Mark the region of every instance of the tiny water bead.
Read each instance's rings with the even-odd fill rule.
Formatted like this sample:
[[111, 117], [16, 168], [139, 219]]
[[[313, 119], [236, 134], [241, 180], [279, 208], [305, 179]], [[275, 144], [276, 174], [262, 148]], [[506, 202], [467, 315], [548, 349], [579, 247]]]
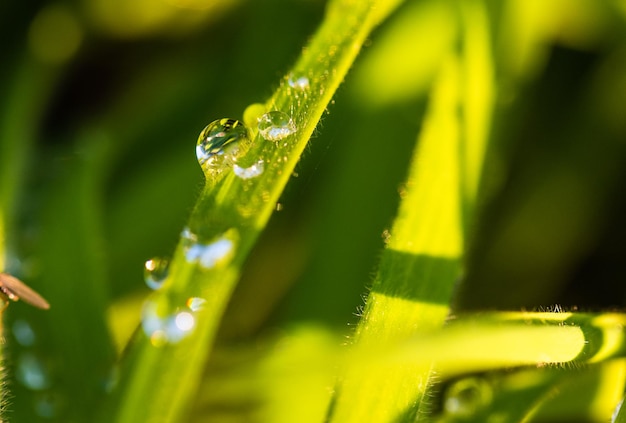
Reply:
[[248, 132], [245, 126], [240, 121], [233, 119], [225, 118], [214, 121], [205, 127], [200, 134], [197, 142], [196, 153], [198, 161], [204, 171], [214, 175], [221, 172], [226, 167], [228, 167], [235, 163], [244, 143], [248, 140]]
[[258, 127], [259, 131], [264, 138], [271, 141], [279, 141], [295, 133], [297, 129], [291, 118], [286, 113], [279, 111], [271, 111], [264, 114], [258, 119]]
[[293, 74], [290, 74], [288, 78], [288, 84], [291, 88], [302, 91], [305, 91], [309, 88], [310, 84], [309, 79], [305, 76], [297, 76]]
[[146, 261], [144, 267], [144, 279], [147, 286], [151, 289], [156, 290], [160, 288], [163, 284], [167, 278], [169, 271], [169, 260], [164, 258], [153, 258]]
[[235, 164], [233, 169], [235, 174], [239, 177], [243, 179], [250, 179], [259, 176], [263, 173], [264, 169], [264, 164], [263, 160], [259, 160], [259, 161], [255, 163], [251, 166], [246, 168], [241, 167]]
[[196, 312], [202, 310], [207, 302], [206, 299], [199, 297], [191, 297], [187, 300], [186, 304], [189, 309], [194, 312]]

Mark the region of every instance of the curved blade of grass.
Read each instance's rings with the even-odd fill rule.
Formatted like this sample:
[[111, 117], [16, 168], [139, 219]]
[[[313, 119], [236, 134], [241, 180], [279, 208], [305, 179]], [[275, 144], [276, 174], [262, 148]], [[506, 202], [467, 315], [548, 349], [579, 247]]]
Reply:
[[[429, 112], [413, 159], [413, 163], [400, 209], [391, 231], [391, 237], [381, 259], [380, 268], [367, 301], [364, 315], [357, 329], [354, 341], [360, 350], [393, 343], [417, 333], [427, 333], [442, 326], [449, 311], [449, 303], [453, 286], [461, 271], [462, 240], [459, 168], [459, 128], [456, 112], [458, 105], [458, 61], [452, 57], [443, 68], [433, 93]], [[341, 382], [332, 414], [332, 422], [376, 421], [381, 422], [403, 421], [401, 416], [409, 409], [414, 413], [428, 382], [430, 362], [414, 365], [382, 366], [349, 366]], [[415, 418], [407, 416], [408, 421]]]
[[[9, 60], [12, 55], [8, 54], [3, 65], [11, 76], [1, 83], [0, 89], [3, 93], [0, 103], [0, 271], [15, 271], [6, 260], [13, 254], [16, 243], [18, 205], [20, 193], [26, 174], [25, 170], [35, 139], [37, 125], [32, 124], [39, 121], [58, 75], [55, 70], [43, 66], [30, 58], [28, 54], [19, 55], [13, 66]], [[3, 412], [6, 408], [6, 394], [8, 385], [3, 383], [0, 392], [0, 405]], [[4, 367], [3, 365], [0, 380], [4, 383]], [[3, 356], [7, 346], [3, 344], [1, 350]], [[0, 336], [3, 330], [0, 324]]]
[[[65, 159], [63, 167], [52, 170], [53, 176], [47, 182], [44, 196], [39, 204], [40, 224], [35, 252], [41, 271], [33, 277], [37, 290], [51, 303], [51, 308], [44, 313], [29, 307], [15, 308], [10, 314], [10, 322], [28, 322], [36, 334], [37, 341], [35, 346], [11, 342], [9, 346], [18, 376], [23, 382], [25, 367], [32, 356], [41, 361], [44, 383], [38, 388], [45, 392], [52, 392], [60, 398], [71, 398], [77, 401], [70, 407], [57, 407], [55, 418], [62, 420], [88, 421], [93, 414], [93, 409], [101, 400], [115, 355], [104, 319], [106, 304], [108, 297], [103, 246], [104, 235], [101, 225], [101, 195], [106, 152], [106, 141], [97, 136], [83, 136], [76, 139], [82, 154]], [[38, 415], [33, 403], [37, 397], [33, 392], [33, 387], [23, 383], [13, 385], [15, 398], [12, 405], [16, 416], [25, 421], [38, 422], [49, 418]]]
[[[515, 366], [562, 363], [585, 364], [597, 363], [616, 358], [626, 357], [626, 315], [619, 314], [497, 312], [460, 317], [439, 331], [426, 335], [417, 335], [399, 344], [385, 360], [392, 362], [411, 364], [434, 361], [440, 376], [445, 377]], [[365, 356], [369, 353], [360, 347], [359, 352]]]
[[[24, 169], [35, 138], [35, 126], [33, 122], [38, 122], [56, 77], [55, 73], [23, 56], [20, 62], [16, 67], [14, 77], [4, 84], [5, 93], [0, 104], [0, 244], [4, 249], [6, 241], [10, 244], [15, 221], [16, 205], [25, 174]], [[4, 269], [6, 251], [0, 251], [0, 269]]]
[[[358, 349], [368, 349], [414, 336], [425, 335], [442, 327], [449, 312], [453, 290], [462, 270], [462, 262], [468, 228], [474, 215], [491, 111], [491, 90], [492, 84], [489, 35], [484, 5], [477, 1], [461, 5], [463, 47], [460, 53], [452, 53], [442, 67], [432, 92], [431, 103], [413, 160], [401, 205], [367, 302], [364, 315], [357, 328], [354, 341]], [[339, 386], [331, 421], [341, 423], [366, 421], [389, 422], [412, 422], [430, 409], [428, 389], [433, 375], [430, 360], [417, 362], [364, 367], [356, 363], [349, 365]], [[487, 93], [483, 99], [476, 92], [482, 89]]]
[[[292, 70], [292, 76], [308, 78], [309, 86], [304, 90], [291, 87], [286, 79], [264, 106], [257, 106], [246, 113], [245, 120], [253, 122], [259, 111], [278, 110], [289, 114], [298, 129], [295, 135], [279, 143], [268, 142], [259, 135], [255, 127], [248, 128], [253, 142], [242, 160], [264, 160], [263, 174], [253, 179], [240, 179], [230, 171], [209, 180], [189, 220], [189, 224], [173, 258], [169, 278], [162, 290], [156, 293], [148, 305], [157, 318], [170, 318], [182, 309], [191, 296], [205, 299], [204, 307], [194, 315], [194, 334], [176, 343], [156, 347], [157, 337], [149, 338], [140, 330], [122, 364], [120, 384], [100, 416], [104, 422], [134, 422], [142, 421], [159, 422], [185, 421], [185, 412], [193, 398], [221, 316], [247, 254], [270, 216], [281, 193], [326, 106], [355, 58], [364, 40], [375, 25], [394, 9], [399, 0], [361, 1], [330, 1], [323, 24]], [[225, 237], [232, 248], [222, 262], [210, 269], [203, 269], [196, 261], [185, 259], [191, 242], [208, 245]]]
[[258, 421], [323, 421], [320, 413], [328, 395], [327, 389], [332, 370], [340, 364], [358, 363], [365, 368], [403, 364], [409, 366], [434, 361], [440, 379], [448, 381], [443, 392], [444, 414], [433, 416], [443, 422], [466, 421], [485, 422], [490, 415], [508, 416], [506, 421], [521, 421], [533, 415], [568, 416], [592, 416], [599, 421], [608, 415], [619, 399], [624, 386], [625, 362], [626, 350], [625, 314], [609, 314], [496, 312], [460, 316], [438, 331], [393, 344], [347, 351], [341, 349], [339, 336], [320, 328], [303, 326], [284, 334], [265, 348], [261, 357], [259, 344], [220, 351], [219, 347], [214, 358], [215, 371], [201, 395], [194, 421], [211, 421], [221, 418], [244, 422], [251, 415], [259, 416]]

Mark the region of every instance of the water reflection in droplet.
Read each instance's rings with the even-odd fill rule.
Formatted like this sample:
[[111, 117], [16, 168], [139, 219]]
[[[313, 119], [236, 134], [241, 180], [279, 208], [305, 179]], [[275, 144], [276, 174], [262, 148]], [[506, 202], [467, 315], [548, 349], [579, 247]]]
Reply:
[[244, 125], [238, 120], [225, 118], [214, 121], [205, 127], [199, 136], [196, 147], [196, 153], [198, 161], [207, 176], [213, 176], [232, 166], [236, 162], [243, 145], [248, 139], [248, 133]]

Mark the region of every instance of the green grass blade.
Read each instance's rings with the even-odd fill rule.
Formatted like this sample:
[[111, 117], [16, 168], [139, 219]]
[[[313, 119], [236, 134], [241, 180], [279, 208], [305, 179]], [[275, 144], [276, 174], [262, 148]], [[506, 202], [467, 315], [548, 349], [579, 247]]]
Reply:
[[[183, 313], [193, 326], [193, 335], [164, 345], [161, 330], [139, 332], [122, 365], [120, 385], [102, 414], [103, 422], [129, 422], [148, 421], [155, 422], [184, 421], [187, 407], [193, 399], [223, 311], [249, 251], [272, 212], [284, 187], [322, 114], [372, 28], [395, 7], [398, 1], [334, 1], [329, 4], [323, 23], [291, 72], [291, 76], [308, 78], [308, 89], [292, 88], [285, 80], [266, 104], [251, 107], [243, 117], [250, 124], [264, 111], [278, 110], [290, 115], [297, 128], [295, 135], [278, 143], [265, 141], [253, 126], [248, 128], [252, 142], [241, 161], [263, 159], [264, 171], [257, 178], [243, 179], [228, 171], [209, 179], [189, 221], [188, 226], [173, 258], [169, 277], [165, 285], [144, 307], [143, 326], [177, 319]], [[196, 261], [187, 259], [187, 252], [198, 245], [208, 246], [215, 242], [227, 249], [215, 265], [203, 268]], [[205, 300], [203, 308], [192, 315], [186, 304], [191, 297], [199, 297]]]
[[[427, 333], [442, 326], [448, 313], [453, 286], [461, 271], [462, 237], [458, 152], [459, 146], [459, 126], [456, 113], [459, 99], [459, 69], [457, 59], [451, 58], [443, 68], [433, 92], [430, 108], [419, 142], [398, 215], [391, 231], [391, 237], [381, 259], [380, 268], [367, 301], [365, 313], [355, 335], [355, 343], [360, 348], [369, 348], [394, 342], [417, 333]], [[415, 405], [420, 403], [428, 383], [430, 363], [426, 362], [417, 365], [381, 366], [349, 366], [341, 383], [332, 416], [332, 422], [376, 421], [380, 422], [403, 421], [417, 412]]]
[[[36, 136], [33, 123], [39, 120], [53, 84], [56, 79], [56, 73], [48, 71], [43, 67], [26, 58], [21, 58], [20, 62], [15, 66], [13, 78], [3, 84], [4, 91], [3, 100], [0, 104], [0, 240], [1, 250], [6, 247], [5, 243], [11, 244], [15, 224], [16, 206], [24, 180], [26, 164]], [[0, 269], [4, 269], [6, 251], [0, 251]]]
[[[486, 145], [491, 112], [492, 68], [486, 11], [482, 2], [469, 2], [461, 5], [462, 45], [461, 54], [452, 54], [442, 68], [432, 93], [431, 104], [413, 161], [403, 199], [366, 306], [365, 313], [354, 338], [357, 348], [370, 348], [411, 336], [423, 335], [442, 327], [449, 312], [453, 290], [461, 272], [467, 232], [473, 219]], [[352, 422], [368, 420], [383, 422], [412, 421], [429, 410], [429, 387], [432, 376], [430, 360], [409, 364], [363, 368], [358, 365], [349, 366], [341, 383], [332, 416], [335, 422]]]
[[[441, 330], [428, 335], [416, 335], [402, 344], [387, 358], [392, 361], [413, 364], [434, 361], [440, 375], [447, 377], [508, 367], [562, 363], [591, 364], [626, 356], [626, 333], [623, 329], [626, 319], [626, 315], [618, 314], [497, 312], [459, 317]], [[367, 350], [359, 350], [363, 354], [367, 354]]]

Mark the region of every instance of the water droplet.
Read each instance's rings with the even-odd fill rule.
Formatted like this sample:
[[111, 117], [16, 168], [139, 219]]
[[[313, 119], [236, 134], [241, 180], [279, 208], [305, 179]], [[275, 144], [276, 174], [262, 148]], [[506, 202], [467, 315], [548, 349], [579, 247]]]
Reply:
[[391, 239], [391, 233], [389, 229], [385, 229], [382, 234], [381, 236], [385, 245], [389, 244], [389, 243]]
[[478, 411], [491, 402], [493, 396], [492, 387], [488, 382], [481, 378], [474, 377], [461, 380], [452, 384], [446, 392], [444, 402], [444, 408], [446, 412], [461, 417], [466, 417], [474, 415]]
[[197, 235], [191, 231], [188, 227], [185, 227], [181, 233], [181, 237], [185, 243], [193, 243], [197, 242]]
[[58, 392], [49, 391], [38, 394], [35, 398], [34, 405], [35, 413], [41, 417], [50, 419], [58, 416], [63, 402], [61, 397]]
[[120, 378], [120, 370], [118, 365], [114, 365], [104, 374], [102, 379], [101, 386], [105, 393], [111, 393], [118, 385]]
[[159, 289], [163, 284], [167, 278], [168, 274], [169, 266], [169, 260], [162, 258], [153, 258], [146, 261], [144, 267], [144, 279], [148, 287], [155, 290]]
[[47, 370], [38, 357], [31, 353], [23, 353], [18, 359], [16, 374], [17, 379], [28, 388], [37, 391], [46, 389], [50, 387], [50, 379]]
[[186, 304], [188, 308], [189, 307], [190, 310], [195, 312], [199, 311], [203, 309], [206, 303], [206, 299], [198, 297], [191, 297], [187, 300]]
[[276, 205], [275, 210], [278, 211], [282, 211], [283, 209], [283, 205], [280, 203], [276, 203]]
[[304, 91], [308, 89], [310, 85], [309, 80], [306, 76], [295, 76], [294, 74], [290, 74], [288, 78], [288, 83], [290, 87], [301, 91]]
[[296, 127], [292, 120], [286, 113], [279, 111], [271, 111], [261, 116], [258, 120], [258, 129], [262, 136], [267, 140], [276, 141], [286, 138], [296, 132]]
[[174, 323], [177, 331], [186, 332], [192, 330], [195, 326], [195, 317], [189, 312], [185, 311], [179, 313], [175, 315], [174, 319]]
[[248, 134], [246, 128], [240, 121], [232, 119], [225, 118], [214, 121], [205, 127], [199, 136], [196, 148], [196, 153], [198, 161], [205, 173], [215, 175], [221, 172], [227, 167], [231, 166], [235, 163], [244, 143], [248, 140]]
[[19, 344], [23, 346], [30, 346], [34, 345], [36, 340], [36, 336], [34, 331], [32, 327], [27, 321], [20, 319], [15, 320], [12, 326], [12, 332], [14, 337]]
[[258, 176], [262, 174], [264, 170], [264, 164], [263, 160], [259, 160], [259, 161], [255, 163], [251, 166], [246, 168], [241, 167], [237, 165], [234, 165], [234, 173], [239, 177], [243, 179], [250, 179]]
[[142, 318], [141, 322], [144, 332], [150, 339], [151, 345], [159, 347], [169, 343], [177, 343], [190, 335], [196, 327], [196, 319], [191, 309], [187, 307], [177, 308], [171, 313], [161, 313], [156, 302], [151, 299], [145, 302], [142, 312]]
[[210, 243], [204, 244], [196, 242], [190, 243], [185, 252], [185, 256], [188, 262], [196, 262], [201, 266], [208, 269], [224, 265], [230, 261], [234, 255], [236, 243], [236, 231], [230, 230]]

